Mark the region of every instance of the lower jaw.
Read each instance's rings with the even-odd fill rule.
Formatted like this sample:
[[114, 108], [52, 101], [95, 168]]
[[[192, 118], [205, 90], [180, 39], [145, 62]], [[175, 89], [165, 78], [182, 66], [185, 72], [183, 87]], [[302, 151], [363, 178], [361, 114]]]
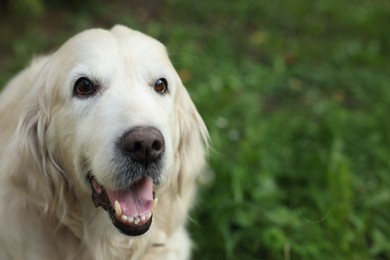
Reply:
[[110, 217], [114, 226], [122, 233], [128, 236], [137, 236], [141, 235], [145, 233], [149, 230], [152, 223], [153, 216], [151, 216], [149, 220], [142, 224], [134, 225], [129, 224], [125, 224], [120, 221], [116, 218], [115, 214], [110, 214]]

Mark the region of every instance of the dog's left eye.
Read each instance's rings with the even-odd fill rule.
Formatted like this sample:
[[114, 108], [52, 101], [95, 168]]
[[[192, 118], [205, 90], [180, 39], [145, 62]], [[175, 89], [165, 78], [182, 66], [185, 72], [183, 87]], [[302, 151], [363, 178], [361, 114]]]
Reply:
[[87, 97], [92, 95], [96, 93], [97, 89], [97, 87], [88, 79], [84, 77], [81, 77], [75, 82], [74, 87], [74, 95], [80, 97]]
[[163, 93], [167, 92], [168, 88], [168, 83], [166, 79], [165, 78], [161, 78], [159, 79], [155, 82], [153, 87], [156, 92]]

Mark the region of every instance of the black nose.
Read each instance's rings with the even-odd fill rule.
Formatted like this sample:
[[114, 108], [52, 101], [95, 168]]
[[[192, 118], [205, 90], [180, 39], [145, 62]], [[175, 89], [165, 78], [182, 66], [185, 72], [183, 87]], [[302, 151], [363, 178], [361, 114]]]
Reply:
[[153, 127], [135, 127], [125, 134], [122, 138], [122, 148], [125, 152], [125, 153], [129, 154], [132, 160], [140, 163], [146, 166], [151, 163], [159, 159], [164, 150], [164, 139], [160, 131]]

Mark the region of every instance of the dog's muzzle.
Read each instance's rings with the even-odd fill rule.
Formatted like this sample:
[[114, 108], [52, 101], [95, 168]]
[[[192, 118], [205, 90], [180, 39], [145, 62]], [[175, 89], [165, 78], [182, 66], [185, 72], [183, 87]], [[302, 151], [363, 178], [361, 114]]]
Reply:
[[154, 184], [158, 184], [160, 180], [161, 170], [161, 161], [165, 148], [165, 144], [164, 139], [160, 131], [152, 127], [137, 127], [131, 129], [122, 136], [117, 144], [118, 154], [115, 158], [113, 164], [118, 166], [114, 178], [117, 184], [115, 189], [109, 189], [100, 183], [92, 173], [88, 173], [88, 178], [92, 191], [92, 198], [93, 202], [96, 207], [100, 206], [107, 211], [114, 225], [124, 234], [134, 236], [141, 235], [148, 231], [151, 225], [153, 217], [153, 210], [157, 203], [157, 199], [153, 190]]

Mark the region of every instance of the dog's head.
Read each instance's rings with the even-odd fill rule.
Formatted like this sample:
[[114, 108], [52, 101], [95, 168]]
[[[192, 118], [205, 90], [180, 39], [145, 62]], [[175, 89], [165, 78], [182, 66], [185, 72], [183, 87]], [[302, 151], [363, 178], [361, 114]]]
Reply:
[[37, 80], [36, 102], [26, 116], [19, 129], [29, 141], [23, 140], [19, 142], [25, 152], [35, 164], [48, 184], [41, 192], [52, 194], [50, 199], [55, 200], [57, 207], [66, 200], [83, 201], [99, 206], [106, 210], [114, 226], [125, 234], [134, 236], [144, 234], [149, 228], [153, 219], [153, 208], [156, 202], [155, 188], [177, 182], [179, 186], [183, 178], [187, 178], [184, 165], [176, 166], [180, 162], [193, 159], [193, 163], [203, 164], [203, 158], [204, 152], [203, 145], [207, 138], [207, 130], [170, 61], [163, 44], [141, 33], [122, 26], [115, 26], [111, 31], [95, 29], [80, 33], [67, 42], [46, 61]]

